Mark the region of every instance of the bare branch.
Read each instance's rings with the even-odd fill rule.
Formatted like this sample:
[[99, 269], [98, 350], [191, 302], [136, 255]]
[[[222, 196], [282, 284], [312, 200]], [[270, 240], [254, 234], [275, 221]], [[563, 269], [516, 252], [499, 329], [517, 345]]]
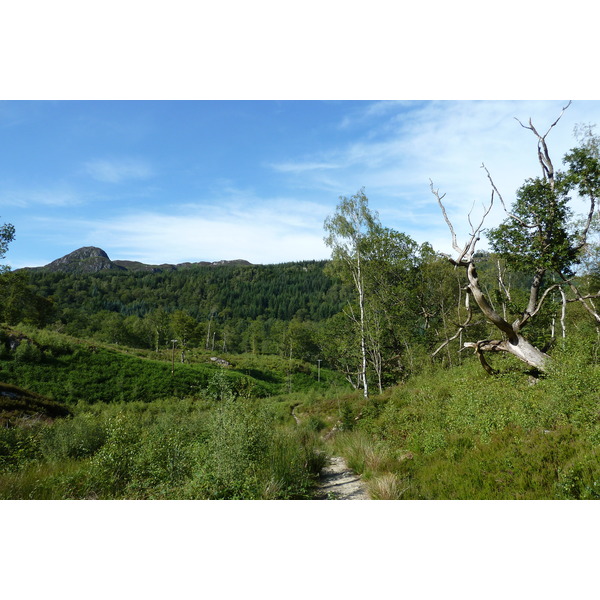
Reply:
[[472, 232], [474, 231], [474, 227], [472, 221], [471, 222], [471, 217], [473, 210], [475, 206], [475, 201], [474, 201], [467, 215], [467, 219], [471, 229], [471, 233]]
[[468, 342], [464, 344], [464, 348], [473, 348], [478, 357], [483, 368], [488, 374], [492, 375], [497, 373], [485, 359], [484, 352], [506, 352], [505, 342], [498, 340], [482, 340], [477, 342]]
[[590, 210], [587, 217], [586, 222], [583, 229], [581, 233], [579, 245], [575, 246], [575, 250], [578, 251], [585, 247], [587, 243], [587, 237], [590, 227], [592, 223], [595, 210], [595, 196], [590, 193]]
[[592, 294], [584, 295], [586, 296], [580, 295], [575, 298], [567, 299], [567, 302], [571, 303], [572, 302], [576, 302], [581, 300], [590, 299], [595, 299], [600, 298], [600, 290], [598, 293]]
[[527, 322], [529, 320], [535, 316], [541, 309], [547, 297], [553, 290], [557, 289], [561, 289], [562, 294], [561, 284], [554, 284], [546, 289], [539, 300], [535, 308], [532, 312], [528, 312], [523, 316], [519, 322], [519, 329], [523, 327]]
[[504, 210], [507, 215], [518, 222], [522, 226], [528, 228], [533, 228], [537, 225], [529, 225], [521, 219], [515, 215], [509, 212], [504, 201], [502, 196], [496, 186], [486, 166], [482, 163], [481, 167], [486, 171], [488, 178], [493, 189], [499, 197]]
[[459, 337], [459, 336], [468, 326], [472, 318], [472, 310], [470, 306], [469, 300], [469, 296], [467, 293], [465, 300], [465, 305], [468, 312], [467, 317], [464, 323], [460, 324], [456, 333], [451, 337], [445, 340], [431, 355], [432, 358], [452, 341]]
[[568, 100], [570, 101], [563, 107], [561, 112], [559, 116], [557, 118], [554, 123], [551, 124], [548, 130], [544, 136], [544, 138], [549, 134], [552, 128], [556, 126], [559, 121], [562, 117], [565, 111], [568, 109], [572, 102], [572, 100]]
[[492, 323], [506, 335], [510, 340], [516, 333], [512, 326], [501, 316], [496, 312], [485, 295], [480, 284], [476, 268], [474, 262], [469, 262], [467, 269], [467, 275], [469, 283], [469, 289], [486, 319]]
[[475, 227], [471, 219], [472, 208], [468, 215], [468, 221], [471, 228], [471, 233], [469, 239], [462, 250], [458, 244], [455, 231], [450, 221], [442, 201], [446, 194], [439, 196], [439, 190], [434, 189], [432, 181], [430, 179], [430, 188], [437, 200], [447, 225], [451, 233], [452, 239], [452, 247], [459, 255], [458, 259], [449, 259], [451, 263], [457, 266], [466, 266], [471, 260], [475, 250], [476, 245], [480, 238], [479, 235], [487, 216], [493, 207], [494, 199], [494, 191], [492, 194], [489, 206], [484, 206], [484, 213], [478, 226]]
[[494, 202], [494, 189], [492, 192], [489, 206], [486, 208], [483, 204], [484, 213], [479, 224], [477, 228], [473, 228], [470, 217], [470, 212], [469, 215], [469, 222], [471, 226], [472, 232], [472, 239], [479, 235], [484, 223], [487, 216], [490, 212], [493, 206]]
[[[596, 323], [600, 323], [600, 315], [597, 311], [595, 306], [592, 301], [592, 298], [600, 297], [600, 291], [595, 295], [582, 296], [579, 290], [572, 281], [567, 279], [562, 273], [558, 273], [561, 277], [569, 286], [575, 295], [576, 296], [575, 300], [568, 300], [571, 301], [579, 301], [586, 311], [595, 319]], [[588, 300], [589, 304], [585, 301]]]
[[450, 230], [452, 238], [452, 246], [455, 251], [459, 253], [463, 252], [459, 246], [457, 242], [457, 237], [451, 222], [450, 221], [442, 201], [446, 194], [439, 196], [439, 190], [434, 190], [433, 183], [430, 178], [430, 188], [432, 193], [436, 198], [440, 207], [445, 221], [447, 225]]
[[538, 139], [538, 158], [541, 165], [544, 178], [549, 180], [552, 186], [554, 186], [554, 168], [551, 160], [549, 154], [545, 139], [552, 129], [559, 121], [568, 107], [570, 106], [571, 102], [570, 100], [567, 105], [563, 107], [561, 112], [557, 119], [550, 126], [546, 133], [542, 136], [535, 128], [530, 117], [528, 126], [523, 125], [521, 121], [515, 117], [521, 126], [532, 131]]
[[492, 368], [490, 364], [486, 360], [482, 349], [481, 348], [481, 342], [478, 342], [475, 347], [475, 351], [479, 359], [482, 366], [486, 372], [490, 375], [494, 375], [498, 373], [498, 371]]
[[500, 261], [498, 258], [497, 262], [498, 274], [498, 278], [499, 286], [503, 291], [510, 303], [511, 302], [512, 302], [510, 291], [505, 284], [503, 278], [501, 268]]

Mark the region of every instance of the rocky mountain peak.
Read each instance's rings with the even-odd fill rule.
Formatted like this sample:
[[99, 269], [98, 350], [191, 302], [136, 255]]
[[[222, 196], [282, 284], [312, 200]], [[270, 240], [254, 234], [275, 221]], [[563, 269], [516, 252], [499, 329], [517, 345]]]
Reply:
[[171, 264], [149, 265], [135, 261], [120, 260], [112, 261], [106, 252], [100, 248], [92, 246], [86, 246], [78, 249], [54, 261], [43, 267], [35, 268], [55, 272], [78, 273], [94, 273], [105, 270], [160, 272], [199, 266], [217, 266], [228, 265], [243, 266], [252, 264], [242, 259], [229, 261], [225, 260], [210, 262], [183, 263], [175, 265]]
[[105, 251], [97, 247], [90, 246], [88, 247], [83, 247], [68, 254], [52, 262], [44, 267], [44, 269], [52, 271], [92, 273], [108, 269], [114, 269], [123, 270], [123, 267], [114, 264], [110, 259]]

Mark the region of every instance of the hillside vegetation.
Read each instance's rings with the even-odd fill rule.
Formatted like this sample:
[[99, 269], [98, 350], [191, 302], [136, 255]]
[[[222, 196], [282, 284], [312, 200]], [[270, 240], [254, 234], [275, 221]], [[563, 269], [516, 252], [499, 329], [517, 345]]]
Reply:
[[[1, 377], [24, 381], [30, 389], [43, 391], [48, 397], [3, 384], [1, 390], [3, 426], [0, 430], [0, 498], [310, 498], [326, 454], [340, 453], [366, 481], [373, 499], [544, 499], [597, 498], [600, 493], [600, 403], [600, 366], [585, 337], [567, 344], [555, 353], [554, 370], [534, 384], [515, 361], [501, 359], [502, 374], [490, 378], [473, 359], [451, 369], [433, 365], [400, 385], [367, 399], [325, 368], [319, 373], [298, 361], [290, 380], [282, 360], [270, 357], [238, 357], [238, 366], [222, 367], [207, 364], [177, 365], [173, 376], [168, 356], [154, 360], [107, 348], [91, 349], [59, 335], [40, 332], [29, 339], [45, 342], [42, 356], [3, 356]], [[181, 393], [189, 380], [198, 385]], [[67, 366], [56, 368], [58, 357]]]

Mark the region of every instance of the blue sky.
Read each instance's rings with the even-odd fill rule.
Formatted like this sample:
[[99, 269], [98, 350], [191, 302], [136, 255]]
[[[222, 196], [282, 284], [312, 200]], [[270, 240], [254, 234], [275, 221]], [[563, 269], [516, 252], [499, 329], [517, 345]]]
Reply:
[[[540, 130], [545, 130], [559, 114], [566, 101], [281, 101], [2, 101], [0, 105], [0, 222], [14, 223], [17, 235], [5, 260], [14, 268], [43, 265], [82, 246], [95, 245], [105, 249], [111, 258], [157, 263], [244, 258], [258, 264], [329, 257], [323, 242], [323, 220], [335, 210], [340, 195], [351, 195], [364, 186], [372, 209], [378, 211], [383, 224], [411, 235], [418, 242], [430, 241], [439, 251], [449, 251], [449, 234], [429, 187], [430, 177], [446, 198], [447, 209], [460, 236], [467, 233], [466, 215], [474, 204], [474, 216], [490, 196], [490, 187], [480, 164], [485, 163], [508, 202], [524, 178], [539, 175], [535, 137], [514, 119], [531, 119]], [[600, 123], [600, 101], [575, 101], [547, 139], [555, 164], [574, 143], [573, 128], [576, 123]], [[503, 217], [499, 205], [488, 221], [491, 226]]]

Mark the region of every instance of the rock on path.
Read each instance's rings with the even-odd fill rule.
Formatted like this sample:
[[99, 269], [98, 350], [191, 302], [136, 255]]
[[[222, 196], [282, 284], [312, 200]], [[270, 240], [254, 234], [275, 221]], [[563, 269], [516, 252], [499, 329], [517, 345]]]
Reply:
[[349, 469], [345, 461], [342, 457], [333, 457], [329, 459], [329, 464], [324, 467], [321, 473], [321, 478], [316, 495], [316, 499], [357, 500], [370, 500], [366, 488], [358, 475]]

